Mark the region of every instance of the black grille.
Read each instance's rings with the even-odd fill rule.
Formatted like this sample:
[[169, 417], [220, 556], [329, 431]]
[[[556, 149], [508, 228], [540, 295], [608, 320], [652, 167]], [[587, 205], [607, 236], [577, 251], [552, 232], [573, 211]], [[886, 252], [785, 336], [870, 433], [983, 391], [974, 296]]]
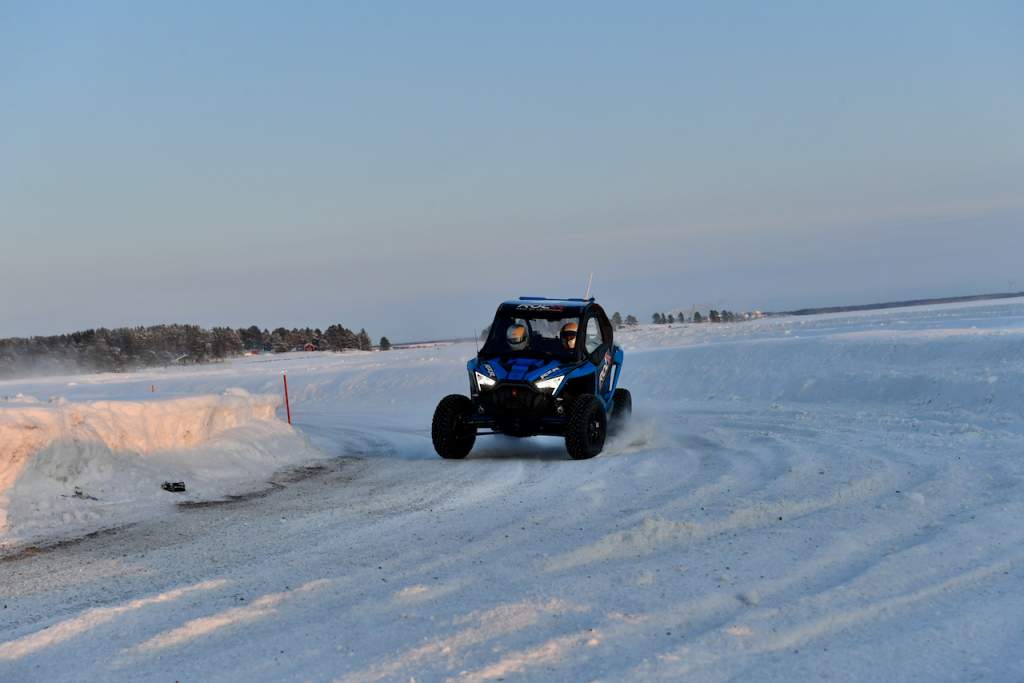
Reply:
[[534, 414], [545, 412], [549, 405], [549, 397], [537, 391], [529, 384], [502, 383], [493, 390], [481, 394], [481, 400], [486, 407], [503, 413]]

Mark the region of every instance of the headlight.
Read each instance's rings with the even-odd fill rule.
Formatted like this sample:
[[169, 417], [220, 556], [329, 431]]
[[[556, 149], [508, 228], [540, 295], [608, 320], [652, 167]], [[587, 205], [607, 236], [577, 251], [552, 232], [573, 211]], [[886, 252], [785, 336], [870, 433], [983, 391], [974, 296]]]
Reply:
[[476, 382], [479, 389], [483, 389], [492, 387], [497, 383], [494, 379], [478, 372], [474, 371]]
[[539, 380], [534, 383], [534, 386], [539, 390], [545, 391], [549, 390], [553, 393], [557, 390], [565, 378], [564, 374], [555, 377]]

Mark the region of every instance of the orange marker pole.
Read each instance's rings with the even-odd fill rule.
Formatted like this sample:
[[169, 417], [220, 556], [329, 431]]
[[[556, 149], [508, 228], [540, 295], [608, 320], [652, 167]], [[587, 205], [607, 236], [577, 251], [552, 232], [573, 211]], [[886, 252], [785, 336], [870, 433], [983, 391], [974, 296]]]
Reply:
[[292, 425], [292, 420], [290, 408], [289, 395], [288, 389], [287, 374], [283, 370], [282, 374], [283, 378], [284, 392], [285, 401], [286, 405], [287, 419], [289, 425]]

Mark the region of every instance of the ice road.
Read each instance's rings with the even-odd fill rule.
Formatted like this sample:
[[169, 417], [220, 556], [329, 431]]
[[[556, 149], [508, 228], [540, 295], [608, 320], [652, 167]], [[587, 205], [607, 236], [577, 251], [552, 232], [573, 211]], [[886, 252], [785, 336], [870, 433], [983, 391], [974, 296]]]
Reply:
[[[1024, 299], [724, 324], [644, 327], [621, 334], [626, 356], [622, 381], [635, 397], [633, 426], [594, 460], [570, 462], [559, 439], [484, 437], [466, 461], [443, 461], [431, 451], [428, 420], [443, 394], [465, 391], [472, 344], [379, 353], [267, 355], [199, 368], [0, 383], [0, 425], [6, 445], [0, 457], [0, 681], [423, 681], [1024, 680]], [[266, 397], [278, 394], [281, 370], [288, 370], [296, 424], [291, 431]], [[158, 481], [179, 476], [190, 485], [186, 495], [163, 492]]]

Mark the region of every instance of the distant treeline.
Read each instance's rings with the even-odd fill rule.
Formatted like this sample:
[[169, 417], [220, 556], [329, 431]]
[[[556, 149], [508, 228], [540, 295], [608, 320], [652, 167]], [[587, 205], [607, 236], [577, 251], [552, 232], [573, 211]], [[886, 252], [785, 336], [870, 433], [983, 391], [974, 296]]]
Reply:
[[[109, 371], [123, 371], [146, 367], [210, 362], [241, 355], [248, 351], [282, 352], [307, 348], [335, 351], [373, 349], [373, 344], [365, 329], [355, 332], [336, 323], [325, 330], [307, 328], [290, 330], [282, 327], [270, 331], [254, 325], [243, 329], [220, 327], [205, 329], [196, 325], [171, 324], [146, 327], [108, 329], [100, 328], [53, 336], [0, 339], [0, 379], [27, 375]], [[391, 348], [387, 338], [382, 338], [380, 347], [385, 350]]]
[[677, 314], [653, 313], [651, 323], [656, 324], [694, 323], [710, 322], [715, 323], [744, 321], [760, 315], [752, 313], [737, 313], [732, 311], [711, 309], [706, 315], [697, 310], [688, 318], [683, 311]]
[[951, 297], [922, 299], [855, 305], [814, 308], [808, 308], [791, 311], [773, 313], [769, 315], [806, 315], [876, 310], [905, 307], [928, 305], [969, 302], [1024, 297], [1024, 292], [1016, 292], [1014, 293], [997, 293]]

